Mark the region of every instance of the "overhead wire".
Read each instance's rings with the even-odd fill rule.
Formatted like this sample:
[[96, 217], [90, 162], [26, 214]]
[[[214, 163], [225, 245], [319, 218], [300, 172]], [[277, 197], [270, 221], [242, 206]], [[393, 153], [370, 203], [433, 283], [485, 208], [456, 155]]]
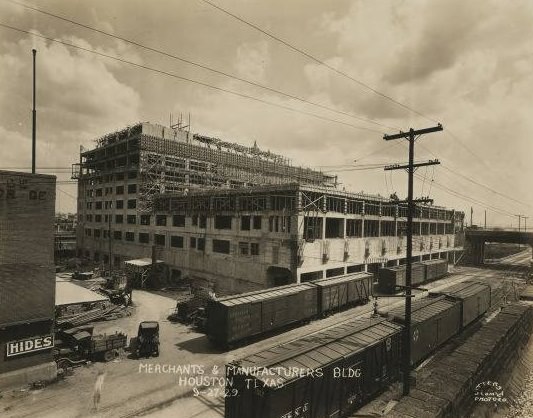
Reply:
[[[531, 204], [524, 202], [505, 194], [498, 191], [493, 188], [488, 186], [465, 175], [460, 173], [458, 169], [447, 162], [445, 164], [441, 161], [441, 167], [453, 174], [462, 178], [476, 185], [484, 188], [488, 190], [493, 193], [512, 201], [526, 206], [533, 207]], [[437, 158], [437, 155], [428, 148], [422, 144], [418, 144], [421, 148], [430, 153], [433, 157]]]
[[168, 76], [182, 81], [191, 83], [239, 97], [251, 100], [293, 112], [298, 113], [322, 120], [350, 127], [355, 129], [373, 132], [382, 134], [382, 132], [378, 130], [353, 124], [319, 115], [309, 112], [270, 101], [246, 94], [238, 92], [186, 77], [167, 71], [134, 62], [112, 55], [90, 49], [68, 42], [52, 38], [29, 31], [11, 26], [4, 23], [0, 23], [0, 27], [27, 34], [36, 37], [77, 49], [120, 62], [124, 63], [156, 73]]
[[115, 34], [76, 21], [14, 0], [3, 0], [8, 2], [25, 8], [69, 23], [104, 35], [166, 57], [174, 59], [192, 66], [206, 70], [213, 73], [245, 83], [252, 86], [256, 87], [314, 106], [361, 121], [381, 126], [390, 129], [400, 129], [397, 127], [392, 127], [374, 119], [368, 118], [327, 106], [271, 87], [209, 66], [205, 64], [193, 61], [179, 56], [173, 53], [167, 52]]
[[[446, 186], [435, 181], [432, 182], [436, 187], [449, 194], [451, 194], [456, 197], [460, 197], [467, 201], [481, 206], [503, 215], [515, 217], [515, 215], [508, 211], [489, 204], [487, 203], [463, 194]], [[414, 175], [419, 179], [421, 179], [421, 175], [416, 173]]]
[[274, 34], [256, 25], [220, 6], [208, 0], [200, 0], [227, 15], [256, 30], [294, 51], [323, 66], [343, 77], [348, 79], [362, 87], [383, 98], [401, 107], [426, 119], [436, 123], [439, 122], [434, 119], [397, 100], [356, 78], [343, 71], [330, 65], [301, 48], [295, 46], [289, 42]]

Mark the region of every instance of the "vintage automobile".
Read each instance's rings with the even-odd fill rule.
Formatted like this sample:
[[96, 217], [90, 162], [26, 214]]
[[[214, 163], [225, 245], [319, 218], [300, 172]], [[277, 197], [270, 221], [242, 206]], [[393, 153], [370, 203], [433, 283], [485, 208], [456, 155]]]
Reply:
[[144, 321], [139, 324], [137, 339], [136, 342], [136, 351], [137, 357], [142, 357], [159, 356], [159, 323], [156, 321]]

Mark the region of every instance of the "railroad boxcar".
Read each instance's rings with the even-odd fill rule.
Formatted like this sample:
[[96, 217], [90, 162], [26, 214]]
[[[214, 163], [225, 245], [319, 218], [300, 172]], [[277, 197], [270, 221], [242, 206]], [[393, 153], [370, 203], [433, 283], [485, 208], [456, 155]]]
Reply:
[[461, 311], [462, 327], [465, 327], [482, 315], [487, 312], [491, 305], [491, 285], [467, 281], [465, 282], [458, 283], [447, 288], [436, 292], [430, 292], [430, 296], [443, 295], [451, 299], [456, 300], [461, 302]]
[[[443, 296], [432, 298], [426, 298], [419, 300], [413, 302], [411, 308], [411, 364], [416, 365], [428, 356], [438, 347], [450, 338], [460, 332], [461, 328], [461, 303], [447, 299]], [[405, 323], [405, 307], [401, 306], [383, 314], [392, 321], [404, 325]]]
[[[396, 266], [380, 268], [378, 274], [378, 282], [380, 291], [389, 294], [397, 291], [396, 286], [405, 286], [406, 280], [406, 265], [400, 265]], [[420, 263], [412, 263], [411, 280], [413, 286], [424, 282], [425, 278], [425, 266]]]
[[318, 312], [319, 316], [324, 316], [334, 311], [338, 311], [348, 306], [360, 303], [365, 303], [369, 300], [372, 293], [373, 275], [365, 272], [360, 272], [352, 274], [346, 275], [339, 277], [329, 278], [312, 281], [310, 283], [317, 286], [318, 292]]
[[356, 319], [302, 339], [265, 350], [226, 366], [227, 385], [226, 390], [231, 396], [225, 396], [225, 418], [272, 418], [303, 417], [324, 418], [346, 416], [399, 378], [402, 326], [381, 319]]
[[212, 342], [223, 347], [228, 347], [247, 338], [254, 337], [282, 328], [289, 325], [309, 320], [317, 316], [317, 287], [309, 283], [289, 285], [231, 296], [225, 297], [217, 300], [209, 301], [207, 309], [207, 335]]
[[436, 259], [423, 261], [421, 263], [425, 268], [425, 281], [430, 281], [438, 279], [442, 277], [447, 274], [448, 270], [448, 264], [447, 260], [443, 259]]

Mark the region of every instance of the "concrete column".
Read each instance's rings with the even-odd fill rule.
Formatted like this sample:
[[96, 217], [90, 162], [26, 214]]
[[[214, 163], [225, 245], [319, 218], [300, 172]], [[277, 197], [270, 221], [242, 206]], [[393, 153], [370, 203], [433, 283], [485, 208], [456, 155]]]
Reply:
[[347, 220], [345, 217], [343, 220], [343, 233], [342, 238], [346, 239], [347, 237]]
[[362, 210], [361, 227], [361, 237], [365, 238], [365, 232], [364, 234], [365, 229], [364, 225], [365, 221], [364, 217], [365, 215], [365, 203], [363, 200], [362, 205]]

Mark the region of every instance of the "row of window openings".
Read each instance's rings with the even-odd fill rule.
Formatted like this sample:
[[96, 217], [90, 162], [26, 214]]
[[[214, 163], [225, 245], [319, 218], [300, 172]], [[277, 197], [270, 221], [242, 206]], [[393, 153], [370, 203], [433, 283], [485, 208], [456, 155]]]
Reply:
[[86, 184], [91, 185], [93, 186], [97, 184], [107, 183], [115, 181], [123, 181], [125, 178], [130, 179], [136, 179], [138, 176], [136, 171], [129, 171], [131, 172], [123, 173], [125, 172], [119, 173], [115, 173], [113, 177], [113, 175], [106, 175], [102, 177], [98, 177], [90, 180]]
[[[113, 209], [113, 201], [107, 201], [103, 202], [98, 200], [97, 202], [86, 202], [86, 209], [93, 209], [93, 203], [94, 203], [94, 209], [96, 210], [109, 209]], [[127, 209], [136, 209], [137, 205], [136, 199], [128, 199], [127, 202]], [[124, 209], [124, 200], [115, 200], [115, 209]]]
[[[239, 242], [239, 254], [244, 255], [259, 255], [259, 243]], [[230, 254], [230, 240], [224, 240], [212, 239], [212, 250], [217, 253]], [[205, 250], [205, 238], [190, 237], [190, 249]], [[184, 237], [180, 236], [170, 236], [170, 247], [177, 248], [184, 248]], [[162, 234], [154, 234], [154, 244], [158, 246], [166, 246], [166, 236]], [[138, 233], [138, 243], [150, 244], [150, 233]], [[109, 238], [110, 230], [104, 230], [94, 229], [94, 238], [100, 238], [103, 234], [103, 238]], [[124, 237], [125, 240], [131, 242], [135, 241], [135, 232], [125, 232]], [[113, 231], [113, 239], [118, 240], [122, 240], [122, 231]], [[92, 229], [86, 229], [86, 236], [92, 236]]]
[[[87, 197], [100, 197], [106, 195], [113, 194], [113, 186], [109, 187], [94, 189], [88, 189], [86, 193]], [[126, 190], [128, 194], [133, 194], [137, 193], [137, 184], [129, 184], [126, 189], [124, 185], [120, 185], [115, 187], [115, 194], [120, 195], [124, 194], [125, 190]]]
[[[269, 232], [290, 232], [290, 217], [276, 216], [271, 216], [269, 219]], [[261, 230], [262, 224], [262, 216], [242, 216], [240, 220], [240, 229], [244, 231], [248, 231], [252, 229], [257, 230]], [[232, 221], [234, 219], [230, 216], [215, 216], [215, 229], [232, 229]], [[204, 215], [196, 215], [191, 218], [193, 226], [206, 229], [207, 225], [207, 217]], [[112, 215], [98, 215], [86, 214], [86, 222], [101, 222], [109, 222]], [[185, 215], [172, 215], [172, 227], [185, 227]], [[167, 215], [155, 215], [155, 226], [167, 226]], [[139, 225], [151, 225], [151, 215], [139, 215]], [[137, 224], [137, 215], [126, 215], [126, 224]], [[120, 224], [124, 223], [124, 215], [115, 215], [115, 223]]]
[[[403, 236], [407, 234], [407, 222], [398, 222], [396, 226], [394, 221], [386, 221], [368, 220], [363, 223], [362, 220], [346, 219], [346, 237], [364, 237], [395, 236]], [[413, 235], [431, 235], [454, 234], [454, 225], [450, 223], [446, 224], [442, 224], [430, 223], [432, 224], [414, 222]], [[304, 239], [322, 239], [323, 235], [323, 218], [317, 217], [306, 217], [304, 220]], [[326, 218], [325, 233], [324, 238], [344, 238], [344, 228], [343, 219], [331, 218]]]

